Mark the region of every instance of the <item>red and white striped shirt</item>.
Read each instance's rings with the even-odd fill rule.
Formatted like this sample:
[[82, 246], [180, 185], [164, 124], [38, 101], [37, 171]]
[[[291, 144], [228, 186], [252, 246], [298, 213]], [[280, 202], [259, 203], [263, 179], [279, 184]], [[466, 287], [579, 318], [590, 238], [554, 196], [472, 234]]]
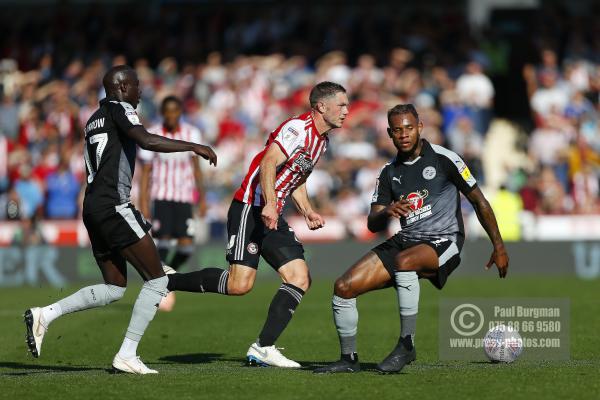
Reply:
[[[152, 163], [151, 190], [151, 198], [154, 200], [165, 200], [170, 201], [192, 203], [194, 199], [195, 181], [193, 163], [198, 161], [197, 157], [191, 152], [163, 153], [158, 153], [146, 150], [140, 149], [138, 153], [139, 158], [145, 163]], [[201, 133], [197, 128], [184, 122], [180, 122], [178, 131], [172, 132], [167, 132], [162, 125], [155, 125], [149, 129], [150, 132], [159, 135], [172, 139], [181, 140], [197, 143], [201, 142]]]
[[285, 203], [287, 196], [306, 181], [322, 154], [326, 151], [328, 141], [327, 137], [319, 134], [309, 111], [299, 116], [288, 119], [270, 134], [264, 149], [255, 156], [241, 185], [234, 195], [234, 199], [239, 201], [257, 206], [264, 206], [265, 204], [260, 183], [260, 163], [270, 145], [274, 143], [279, 146], [288, 159], [277, 168], [276, 175], [275, 189], [278, 211], [281, 212]]

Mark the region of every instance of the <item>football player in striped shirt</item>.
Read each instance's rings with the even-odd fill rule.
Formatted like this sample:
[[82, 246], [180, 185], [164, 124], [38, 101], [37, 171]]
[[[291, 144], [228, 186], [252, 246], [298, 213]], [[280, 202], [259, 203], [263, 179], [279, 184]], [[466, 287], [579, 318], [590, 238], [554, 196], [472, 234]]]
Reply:
[[[171, 153], [157, 153], [141, 149], [137, 155], [143, 164], [140, 191], [140, 211], [148, 218], [152, 217], [153, 233], [161, 260], [176, 271], [188, 260], [194, 250], [193, 238], [194, 234], [194, 208], [198, 206], [198, 215], [204, 215], [204, 197], [201, 171], [198, 157], [189, 152]], [[182, 101], [174, 96], [167, 96], [161, 103], [160, 109], [163, 122], [150, 128], [150, 132], [167, 138], [197, 143], [202, 141], [201, 133], [196, 127], [181, 120], [182, 110]], [[163, 311], [171, 311], [175, 303], [175, 294], [171, 292], [160, 303], [159, 309]], [[174, 254], [170, 256], [172, 240], [176, 242]], [[194, 190], [200, 197], [196, 202]]]
[[285, 357], [274, 345], [276, 341], [290, 321], [296, 308], [310, 285], [309, 269], [304, 259], [302, 244], [281, 215], [286, 199], [291, 197], [300, 213], [304, 216], [307, 226], [312, 230], [321, 228], [325, 223], [324, 218], [313, 209], [307, 195], [305, 182], [327, 147], [329, 134], [332, 129], [341, 127], [348, 113], [348, 98], [345, 90], [341, 85], [330, 82], [321, 82], [312, 89], [309, 96], [311, 108], [308, 112], [285, 121], [270, 134], [264, 149], [255, 156], [245, 177], [230, 206], [227, 225], [228, 239], [226, 258], [230, 265], [228, 270], [209, 268], [186, 274], [169, 274], [169, 290], [180, 290], [194, 292], [211, 292], [229, 295], [244, 295], [250, 291], [255, 281], [260, 256], [280, 275], [283, 282], [276, 293], [269, 307], [267, 318], [257, 340], [248, 348], [247, 357], [248, 364], [292, 368], [297, 368], [301, 365]]

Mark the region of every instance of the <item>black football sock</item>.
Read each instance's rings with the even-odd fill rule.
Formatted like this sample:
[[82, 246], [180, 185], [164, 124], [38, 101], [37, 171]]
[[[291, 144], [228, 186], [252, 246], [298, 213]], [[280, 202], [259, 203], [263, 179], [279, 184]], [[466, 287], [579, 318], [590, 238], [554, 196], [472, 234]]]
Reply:
[[177, 270], [189, 259], [193, 252], [193, 246], [185, 246], [177, 249], [170, 262], [168, 265], [173, 269]]
[[227, 294], [227, 282], [229, 274], [227, 270], [216, 268], [206, 268], [201, 270], [188, 273], [177, 273], [167, 275], [169, 282], [167, 287], [169, 291], [175, 291], [198, 292], [202, 293], [207, 292]]
[[258, 340], [260, 346], [269, 346], [273, 345], [290, 321], [296, 308], [300, 302], [305, 292], [301, 289], [293, 285], [287, 283], [283, 283], [275, 295], [269, 307], [267, 319], [263, 327]]

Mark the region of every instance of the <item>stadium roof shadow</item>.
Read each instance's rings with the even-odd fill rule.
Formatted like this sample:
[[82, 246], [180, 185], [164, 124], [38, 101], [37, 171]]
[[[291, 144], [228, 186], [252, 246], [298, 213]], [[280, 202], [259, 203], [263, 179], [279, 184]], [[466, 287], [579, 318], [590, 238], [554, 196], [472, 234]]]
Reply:
[[55, 372], [74, 372], [97, 371], [105, 370], [105, 368], [95, 367], [76, 366], [56, 365], [42, 365], [12, 362], [0, 362], [0, 368], [8, 368], [16, 370], [23, 370], [18, 372], [0, 372], [0, 376], [17, 376], [24, 375], [41, 374]]

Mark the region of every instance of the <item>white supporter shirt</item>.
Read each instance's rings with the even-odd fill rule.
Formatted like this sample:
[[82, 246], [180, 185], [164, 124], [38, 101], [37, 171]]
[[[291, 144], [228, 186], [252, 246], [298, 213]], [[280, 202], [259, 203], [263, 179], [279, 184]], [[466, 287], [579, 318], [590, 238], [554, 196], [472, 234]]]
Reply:
[[492, 82], [485, 74], [462, 74], [456, 82], [456, 89], [459, 97], [464, 103], [483, 108], [487, 108], [491, 107], [495, 92]]
[[[144, 164], [151, 163], [152, 167], [150, 190], [152, 200], [162, 200], [178, 202], [192, 203], [194, 200], [193, 196], [196, 185], [195, 183], [193, 163], [200, 162], [193, 152], [158, 153], [146, 150], [140, 149], [137, 155]], [[202, 137], [201, 133], [198, 128], [186, 123], [180, 122], [178, 131], [172, 132], [167, 132], [162, 125], [157, 125], [153, 126], [148, 130], [152, 133], [172, 139], [181, 140], [196, 143], [201, 143]]]

